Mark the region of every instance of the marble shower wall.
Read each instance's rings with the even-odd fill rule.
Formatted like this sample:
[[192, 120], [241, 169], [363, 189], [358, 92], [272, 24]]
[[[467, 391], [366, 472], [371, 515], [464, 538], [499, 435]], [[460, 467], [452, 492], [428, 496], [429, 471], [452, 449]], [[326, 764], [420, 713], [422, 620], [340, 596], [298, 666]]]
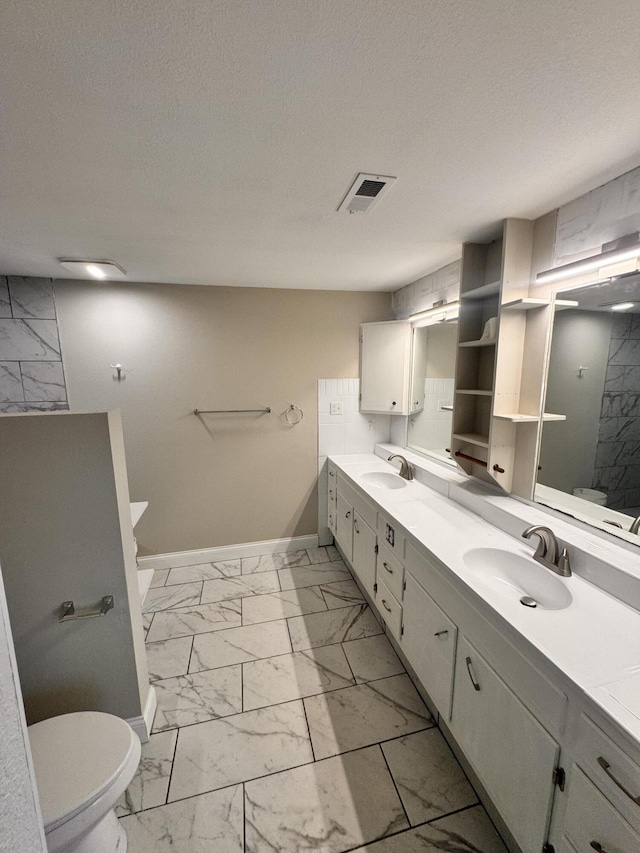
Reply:
[[8, 413], [68, 409], [66, 387], [60, 347], [52, 280], [47, 278], [0, 276], [0, 412]]
[[606, 492], [608, 496], [607, 506], [617, 509], [634, 508], [640, 506], [640, 315], [636, 314], [616, 315], [613, 321], [607, 369], [603, 396], [593, 484], [593, 488]]

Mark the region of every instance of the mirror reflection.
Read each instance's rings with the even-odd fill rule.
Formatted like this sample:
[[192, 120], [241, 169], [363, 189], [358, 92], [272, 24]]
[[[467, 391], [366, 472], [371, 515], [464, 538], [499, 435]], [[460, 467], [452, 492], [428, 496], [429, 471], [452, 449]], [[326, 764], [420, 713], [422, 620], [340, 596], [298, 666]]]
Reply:
[[408, 419], [407, 447], [454, 465], [445, 450], [450, 444], [457, 334], [457, 322], [449, 321], [413, 328], [413, 337], [411, 373], [411, 413]]
[[558, 293], [556, 299], [573, 301], [577, 305], [555, 310], [545, 411], [566, 415], [566, 421], [544, 422], [536, 500], [595, 523], [611, 532], [636, 531], [633, 522], [640, 514], [640, 278], [637, 274]]

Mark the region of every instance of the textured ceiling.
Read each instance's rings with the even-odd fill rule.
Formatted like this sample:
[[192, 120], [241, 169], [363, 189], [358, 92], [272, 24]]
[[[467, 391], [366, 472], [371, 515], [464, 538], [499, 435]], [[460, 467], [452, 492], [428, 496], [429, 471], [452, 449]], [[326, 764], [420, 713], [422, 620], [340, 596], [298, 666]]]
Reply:
[[[640, 163], [640, 61], [637, 0], [293, 0], [55, 0], [4, 0], [0, 14], [0, 272], [58, 276], [57, 256], [112, 258], [127, 269], [130, 280], [248, 286], [392, 290], [458, 257], [460, 241], [485, 235], [505, 216], [535, 217]], [[350, 215], [335, 211], [358, 171], [398, 176], [397, 182], [368, 215]]]

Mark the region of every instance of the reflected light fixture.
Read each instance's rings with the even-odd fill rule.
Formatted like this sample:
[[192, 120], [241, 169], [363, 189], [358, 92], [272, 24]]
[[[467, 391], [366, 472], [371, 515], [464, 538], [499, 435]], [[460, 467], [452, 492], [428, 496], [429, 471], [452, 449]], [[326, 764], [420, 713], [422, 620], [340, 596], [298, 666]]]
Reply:
[[460, 302], [456, 301], [448, 303], [443, 301], [435, 303], [433, 307], [410, 315], [409, 320], [416, 327], [429, 325], [441, 322], [449, 322], [457, 319], [459, 314]]
[[612, 311], [623, 311], [628, 310], [634, 307], [636, 303], [630, 302], [621, 302], [623, 303], [618, 303], [610, 306]]
[[[640, 256], [640, 234], [636, 232], [611, 242], [603, 244], [601, 253], [538, 273], [536, 277], [536, 283], [540, 284], [563, 280], [579, 276], [593, 271], [600, 270], [599, 278], [609, 277], [614, 274], [619, 275], [637, 270]], [[608, 269], [616, 265], [616, 270]]]
[[57, 258], [62, 267], [78, 276], [85, 278], [89, 276], [98, 280], [107, 280], [122, 279], [126, 277], [126, 271], [118, 264], [112, 261], [108, 260], [76, 259], [70, 258]]

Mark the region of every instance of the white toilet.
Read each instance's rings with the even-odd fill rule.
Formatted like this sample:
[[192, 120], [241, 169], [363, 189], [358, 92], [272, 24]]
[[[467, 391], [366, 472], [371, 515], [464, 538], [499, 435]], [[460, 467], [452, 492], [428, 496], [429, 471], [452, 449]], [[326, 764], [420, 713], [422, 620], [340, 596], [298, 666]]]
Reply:
[[134, 776], [140, 760], [141, 750], [139, 738], [125, 721], [112, 715], [98, 712], [78, 712], [55, 717], [32, 725], [28, 729], [38, 791], [49, 853], [125, 853], [127, 846], [126, 835], [115, 814], [114, 807]]

